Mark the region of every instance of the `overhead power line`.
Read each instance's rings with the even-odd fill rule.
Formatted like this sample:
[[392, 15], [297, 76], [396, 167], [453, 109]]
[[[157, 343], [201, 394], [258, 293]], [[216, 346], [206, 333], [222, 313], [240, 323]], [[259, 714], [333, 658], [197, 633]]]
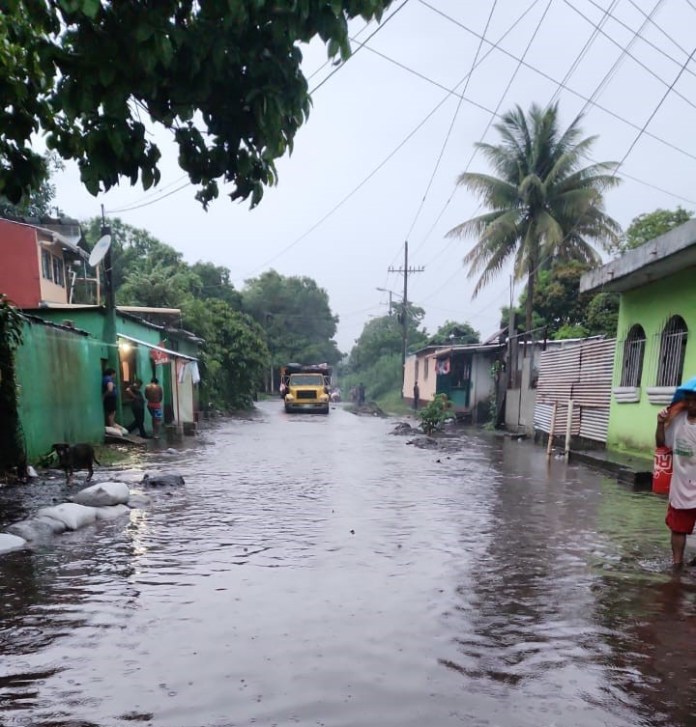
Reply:
[[[445, 103], [452, 96], [458, 96], [456, 89], [462, 85], [473, 71], [492, 53], [495, 48], [519, 23], [539, 0], [535, 0], [530, 7], [520, 15], [483, 56], [478, 62], [472, 71], [466, 74], [456, 85], [453, 90], [408, 67], [363, 43], [360, 44], [371, 52], [418, 76], [424, 80], [435, 85], [447, 93], [433, 108], [402, 140], [381, 162], [346, 195], [313, 225], [261, 265], [253, 270], [249, 275], [254, 274], [279, 258], [308, 236], [336, 212], [390, 161]], [[468, 99], [464, 99], [469, 103], [490, 113], [489, 109]]]
[[672, 93], [676, 84], [683, 74], [687, 66], [691, 61], [696, 53], [696, 46], [682, 66], [672, 82], [648, 118], [639, 132], [634, 139], [614, 172], [614, 176], [624, 163], [651, 122], [659, 110], [670, 93]]
[[[316, 69], [309, 75], [307, 77], [307, 81], [311, 80], [317, 75], [327, 66], [333, 63], [333, 64], [340, 63], [340, 61], [334, 61], [329, 57], [325, 62]], [[356, 38], [363, 34], [366, 29], [370, 26], [371, 22], [366, 22], [365, 24], [355, 35]]]
[[[679, 49], [688, 55], [688, 52], [659, 25], [652, 18], [656, 10], [662, 3], [658, 2], [649, 15], [632, 0], [628, 1], [644, 16], [645, 21], [641, 29], [648, 23], [652, 24], [658, 31], [672, 42]], [[652, 48], [666, 58], [672, 61], [675, 65], [680, 66], [681, 62], [658, 45], [641, 35], [640, 39], [647, 45]], [[605, 11], [611, 19], [624, 28], [632, 32], [634, 32], [630, 26], [619, 18], [607, 11]], [[601, 10], [601, 6], [594, 0], [586, 0], [591, 4]], [[686, 71], [696, 77], [696, 73], [687, 67]]]
[[405, 237], [407, 241], [410, 237], [423, 209], [443, 157], [454, 127], [471, 79], [487, 33], [497, 4], [497, 0], [493, 0], [483, 32], [482, 36], [479, 41], [470, 70], [460, 97], [457, 104], [450, 124], [441, 147], [423, 196], [410, 226]]
[[[670, 85], [663, 78], [645, 63], [627, 50], [625, 54], [641, 67], [649, 74], [665, 86]], [[594, 26], [598, 27], [596, 23], [568, 0], [563, 0], [564, 3], [589, 23]], [[677, 91], [673, 93], [680, 98], [693, 108], [696, 109], [696, 104], [686, 96]], [[617, 47], [622, 48], [622, 46], [610, 35], [600, 28], [598, 28], [599, 32]]]
[[[129, 212], [140, 208], [158, 200], [152, 199], [156, 196], [162, 199], [170, 195], [161, 196], [163, 192], [183, 180], [188, 178], [188, 174], [182, 174], [180, 177], [158, 189], [154, 189], [150, 193], [145, 195], [138, 201], [115, 210], [106, 210], [106, 214], [113, 215], [123, 212]], [[178, 192], [191, 184], [191, 182], [189, 182], [173, 191]]]
[[[460, 96], [456, 89], [464, 83], [468, 74], [453, 88], [449, 88], [437, 81], [375, 49], [363, 44], [367, 50], [415, 76], [445, 91], [447, 95], [425, 116], [379, 164], [333, 207], [307, 230], [250, 273], [251, 276], [279, 258], [307, 237], [336, 212], [351, 198], [391, 160], [443, 105], [450, 96]], [[523, 66], [529, 68], [553, 83], [559, 85], [587, 102], [588, 98], [525, 61], [500, 47], [500, 43], [540, 0], [535, 0], [513, 23], [497, 42], [485, 41], [492, 46], [478, 61], [477, 67], [496, 49], [511, 57]], [[627, 178], [680, 200], [696, 205], [694, 201], [634, 176], [624, 174]], [[695, 155], [646, 130], [645, 135], [686, 156], [696, 160]], [[592, 105], [638, 131], [640, 126], [593, 101]], [[480, 37], [476, 32], [456, 21], [422, 0], [418, 0], [468, 32]], [[470, 99], [464, 98], [466, 102], [495, 116], [495, 111]]]
[[[106, 214], [115, 214], [132, 211], [146, 207], [156, 203], [190, 186], [193, 184], [189, 181], [171, 191], [153, 198], [146, 201], [126, 207], [113, 210], [107, 210]], [[172, 184], [176, 184], [175, 180]], [[187, 174], [182, 176], [187, 177]]]
[[[185, 188], [192, 185], [190, 181], [171, 192], [146, 201], [146, 197], [141, 198], [141, 200], [132, 205], [115, 210], [108, 211], [109, 214], [114, 214], [136, 210], [156, 203]], [[366, 41], [372, 38], [396, 15], [411, 1], [409, 0], [404, 0], [404, 2], [380, 24], [368, 37]], [[328, 79], [337, 73], [346, 63], [342, 63], [320, 82], [309, 94], [313, 93], [326, 83]], [[327, 61], [308, 77], [308, 81], [324, 68], [331, 61]], [[139, 106], [149, 114], [147, 107], [139, 101], [135, 99], [136, 107]], [[369, 26], [368, 22], [356, 35], [360, 35]], [[362, 47], [362, 44], [348, 59], [352, 58]], [[155, 191], [158, 193], [164, 191], [165, 187]], [[180, 179], [187, 177], [187, 175], [183, 175]], [[176, 180], [171, 184], [176, 184], [178, 180]]]
[[[629, 50], [639, 38], [644, 40], [641, 34], [650, 19], [660, 7], [664, 0], [658, 0], [650, 13], [637, 30], [630, 29], [633, 35], [618, 57], [596, 87], [589, 99], [580, 111], [580, 115], [584, 114], [588, 106], [596, 100], [603, 92], [625, 59], [629, 54]], [[594, 28], [597, 33], [599, 28]]]
[[[559, 85], [570, 93], [584, 101], [589, 101], [588, 97], [554, 78], [549, 74], [534, 66], [526, 61], [522, 61], [522, 65], [556, 85]], [[429, 8], [434, 12], [476, 37], [481, 37], [477, 32], [464, 24], [435, 7], [425, 0], [417, 0], [423, 5]], [[696, 155], [646, 130], [645, 135], [682, 154], [696, 160]], [[608, 108], [596, 102], [591, 102], [592, 106], [603, 111], [614, 118], [639, 131], [640, 126]], [[522, 60], [512, 53], [497, 45], [497, 50], [516, 61]], [[666, 86], [668, 84], [661, 79]]]
[[[498, 39], [484, 55], [480, 61], [475, 60], [469, 73], [465, 78], [468, 85], [468, 80], [476, 69], [498, 46], [521, 21], [526, 15], [530, 13], [540, 0], [534, 0], [527, 8]], [[367, 49], [388, 61], [395, 64], [399, 67], [408, 72], [413, 74], [429, 83], [433, 83], [440, 88], [449, 92], [454, 92], [441, 84], [435, 82], [430, 78], [399, 62], [369, 47]], [[457, 109], [460, 106], [462, 101], [464, 100], [475, 105], [479, 105], [467, 99], [462, 94]], [[421, 248], [429, 236], [430, 231], [425, 239], [419, 244], [417, 250]], [[397, 252], [392, 260], [392, 266], [401, 252]], [[447, 207], [447, 203], [438, 217], [437, 223]], [[483, 43], [483, 36], [480, 37], [479, 50]], [[416, 221], [415, 219], [407, 238], [410, 234]], [[483, 110], [493, 113], [485, 107]], [[456, 90], [462, 82], [455, 87]], [[544, 12], [542, 19], [546, 16]], [[454, 194], [453, 190], [450, 200]]]
[[[562, 83], [567, 83], [573, 75], [595, 41], [599, 34], [598, 28], [594, 28], [589, 37], [574, 60], [563, 78]], [[617, 5], [620, 0], [612, 0], [611, 5], [605, 10], [603, 15], [599, 22], [600, 27], [604, 25], [612, 9]], [[552, 103], [560, 96], [561, 86], [559, 85], [555, 90], [550, 102]]]
[[[521, 64], [529, 51], [541, 28], [547, 16], [553, 1], [549, 0], [542, 13], [532, 34], [504, 90], [499, 99], [495, 109], [490, 113], [490, 117], [484, 130], [479, 139], [479, 143], [483, 142], [493, 123], [494, 119], [499, 117], [499, 111], [521, 67]], [[459, 185], [455, 184], [448, 198], [438, 214], [435, 221], [416, 249], [416, 252], [423, 247], [439, 222], [453, 199]], [[478, 151], [478, 147], [474, 144], [474, 148], [465, 166], [464, 173], [468, 172]], [[436, 259], [448, 249], [449, 245], [446, 245], [428, 264]]]
[[[411, 0], [404, 0], [404, 2], [392, 13], [381, 22], [378, 26], [365, 40], [365, 42], [369, 41], [387, 25]], [[347, 60], [338, 66], [321, 81], [310, 91], [310, 95], [316, 92], [320, 88], [332, 77], [342, 69], [350, 59], [355, 57], [355, 56], [361, 49], [364, 43], [352, 53]]]

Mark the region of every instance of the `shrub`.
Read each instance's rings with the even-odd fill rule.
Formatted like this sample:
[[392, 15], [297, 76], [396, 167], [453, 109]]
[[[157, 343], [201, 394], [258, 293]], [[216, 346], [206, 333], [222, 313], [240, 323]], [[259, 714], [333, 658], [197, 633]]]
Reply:
[[446, 394], [437, 394], [419, 414], [421, 421], [421, 427], [426, 435], [430, 435], [436, 430], [441, 429], [447, 416], [448, 402]]

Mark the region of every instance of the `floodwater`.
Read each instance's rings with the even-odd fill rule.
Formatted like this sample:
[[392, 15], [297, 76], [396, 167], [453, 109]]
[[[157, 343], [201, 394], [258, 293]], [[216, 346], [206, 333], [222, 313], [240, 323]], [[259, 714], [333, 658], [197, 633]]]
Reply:
[[[155, 455], [146, 466], [185, 474], [185, 488], [152, 492], [152, 504], [124, 521], [106, 522], [57, 538], [51, 548], [0, 556], [0, 725], [99, 727], [126, 725], [189, 727], [324, 725], [328, 727], [569, 726], [692, 725], [696, 706], [696, 576], [669, 573], [663, 499], [636, 492], [581, 466], [546, 460], [539, 447], [482, 434], [464, 434], [449, 451], [420, 450], [389, 434], [395, 422], [354, 416], [337, 407], [329, 417], [286, 415], [275, 400], [260, 405], [257, 417], [216, 424], [178, 454]], [[54, 486], [1, 492], [4, 514], [22, 515], [56, 494]]]

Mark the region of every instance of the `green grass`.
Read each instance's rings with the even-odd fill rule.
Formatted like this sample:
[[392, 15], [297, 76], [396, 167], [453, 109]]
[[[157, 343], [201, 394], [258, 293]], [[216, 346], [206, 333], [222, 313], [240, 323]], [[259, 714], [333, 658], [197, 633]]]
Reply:
[[113, 466], [117, 465], [132, 466], [138, 463], [142, 457], [142, 451], [138, 448], [128, 446], [112, 445], [95, 445], [95, 454], [98, 461], [104, 466]]
[[375, 401], [384, 412], [392, 415], [401, 416], [414, 413], [413, 408], [408, 406], [408, 404], [402, 399], [400, 390], [396, 390], [388, 393]]

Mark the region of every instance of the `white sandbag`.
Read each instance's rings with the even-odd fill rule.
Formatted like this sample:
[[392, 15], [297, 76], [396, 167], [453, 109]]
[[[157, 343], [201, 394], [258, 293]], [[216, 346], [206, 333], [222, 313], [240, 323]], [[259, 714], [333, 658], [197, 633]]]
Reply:
[[105, 428], [105, 432], [107, 435], [120, 437], [123, 436], [122, 432], [120, 427], [114, 427], [106, 426]]
[[127, 503], [130, 495], [129, 487], [124, 483], [111, 481], [95, 484], [81, 490], [72, 496], [71, 500], [76, 503], [91, 507], [99, 507], [110, 506]]
[[34, 519], [37, 520], [35, 521], [44, 523], [49, 526], [54, 534], [59, 534], [63, 533], [67, 529], [65, 523], [61, 521], [51, 517], [45, 516], [40, 516]]
[[27, 520], [16, 522], [7, 527], [7, 532], [11, 534], [19, 537], [34, 545], [48, 544], [52, 539], [54, 534], [53, 529], [49, 523], [39, 519], [27, 519]]
[[130, 513], [130, 508], [124, 504], [118, 504], [116, 505], [96, 508], [96, 516], [97, 520], [112, 520]]
[[131, 493], [131, 495], [128, 503], [128, 507], [132, 509], [148, 507], [151, 503], [151, 499], [146, 495], [139, 493]]
[[32, 466], [28, 466], [27, 469], [27, 476], [32, 479], [34, 479], [38, 478], [38, 475], [36, 471]]
[[65, 503], [52, 507], [43, 508], [38, 511], [38, 516], [53, 518], [64, 523], [68, 530], [76, 530], [87, 525], [95, 522], [96, 518], [96, 508], [92, 507], [88, 507], [75, 503]]
[[25, 547], [27, 543], [23, 538], [9, 533], [0, 533], [0, 553], [5, 553], [21, 549]]

